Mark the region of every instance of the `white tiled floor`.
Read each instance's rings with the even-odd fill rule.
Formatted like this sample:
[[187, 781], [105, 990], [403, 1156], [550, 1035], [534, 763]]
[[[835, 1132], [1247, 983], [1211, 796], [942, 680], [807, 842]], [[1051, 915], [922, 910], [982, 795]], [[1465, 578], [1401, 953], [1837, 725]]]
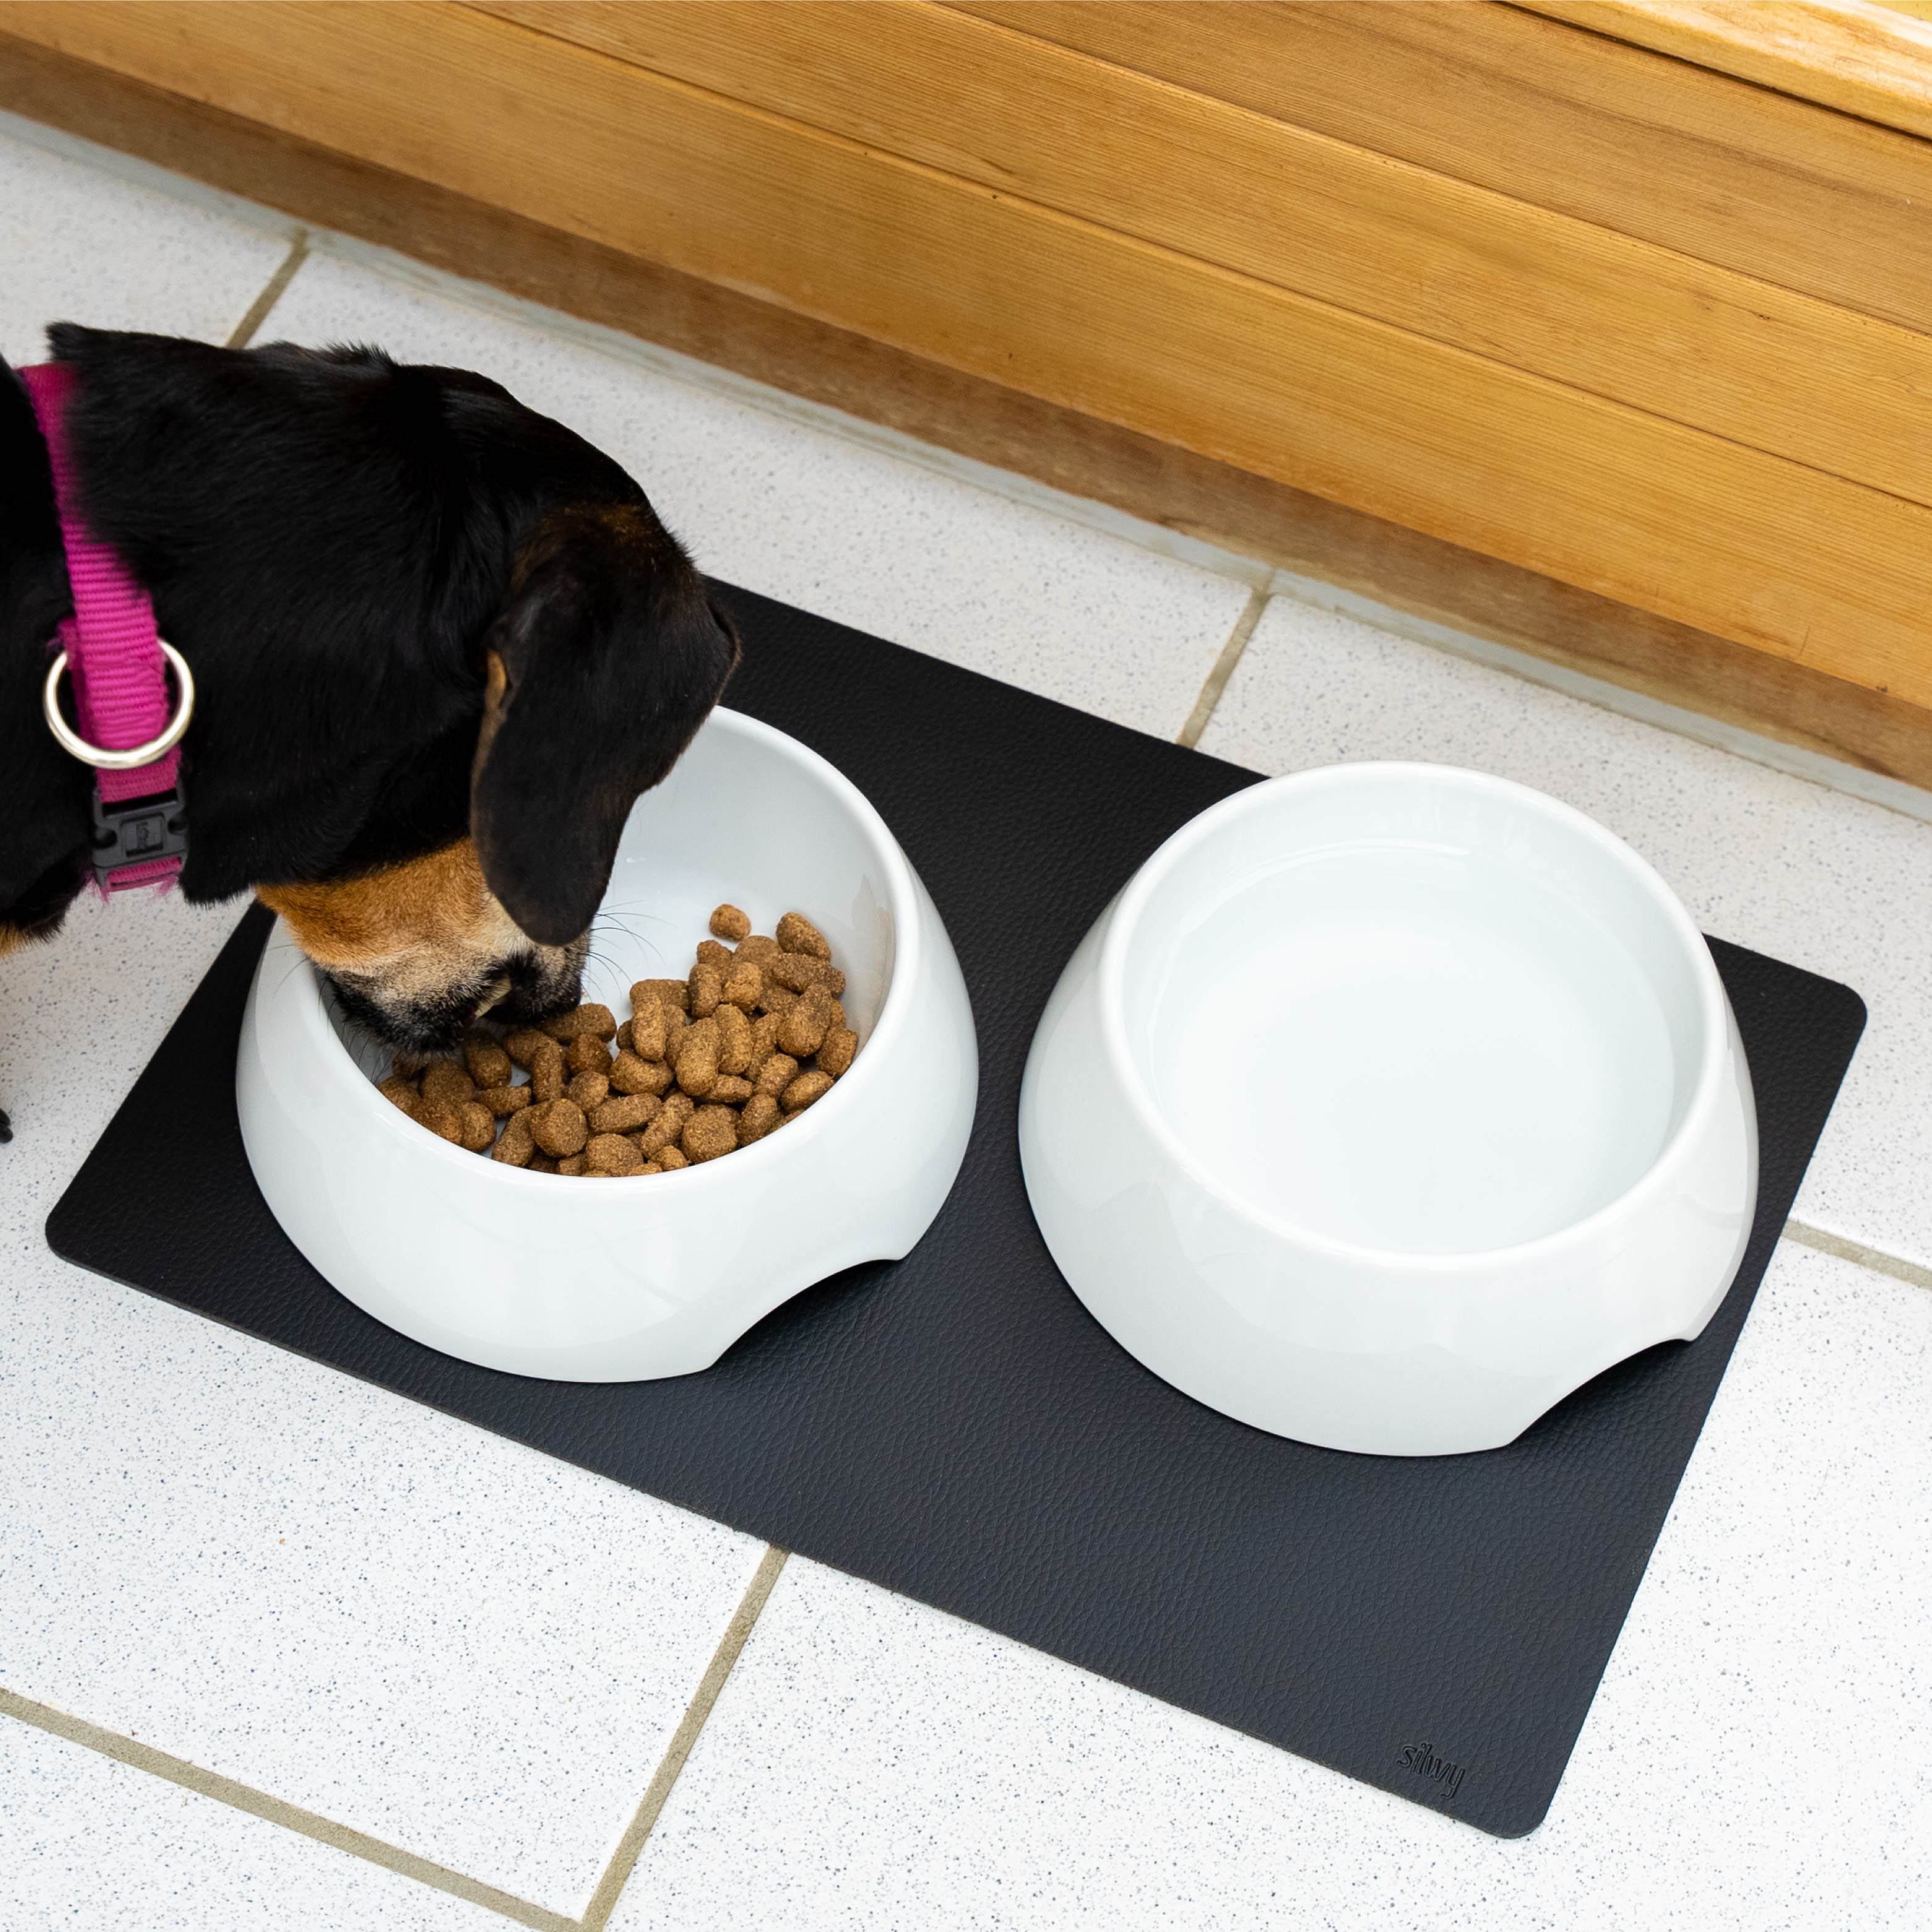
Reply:
[[126, 1928], [126, 1932], [343, 1932], [346, 1927], [381, 1927], [386, 1932], [498, 1932], [509, 1922], [499, 1915], [18, 1722], [0, 1721], [0, 1923], [11, 1929], [56, 1926]]
[[[798, 1558], [788, 1567], [646, 1846], [613, 1922], [624, 1928], [1126, 1925], [1904, 1927], [1932, 1923], [1932, 1776], [1919, 1738], [1927, 1693], [1925, 1495], [1932, 1491], [1932, 1294], [1786, 1244], [1761, 1296], [1546, 1826], [1507, 1845]], [[22, 1132], [0, 1155], [0, 1684], [572, 1917], [582, 1912], [750, 1578], [759, 1548], [740, 1537], [54, 1262], [40, 1222], [234, 919], [166, 903], [83, 908], [59, 944], [0, 970], [0, 1084]], [[613, 450], [713, 572], [1162, 736], [1178, 730], [1248, 598], [1247, 584], [893, 455], [752, 393], [322, 238], [262, 333], [357, 340], [482, 368]], [[1268, 770], [1365, 755], [1449, 758], [1499, 770], [1574, 799], [1652, 856], [1712, 930], [1850, 980], [1871, 1002], [1873, 1026], [1803, 1197], [1811, 1220], [1895, 1256], [1932, 1258], [1932, 829], [1358, 622], [1278, 598], [1263, 616], [1203, 746]], [[0, 1716], [0, 1926], [404, 1928], [507, 1920]], [[287, 223], [0, 123], [0, 350], [32, 358], [47, 319], [226, 337], [286, 254]]]

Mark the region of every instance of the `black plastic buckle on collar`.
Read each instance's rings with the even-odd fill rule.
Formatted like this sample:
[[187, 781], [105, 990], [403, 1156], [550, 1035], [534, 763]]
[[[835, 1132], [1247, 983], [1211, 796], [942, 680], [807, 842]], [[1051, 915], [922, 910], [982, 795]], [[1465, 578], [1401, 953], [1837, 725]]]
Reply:
[[178, 779], [170, 790], [148, 797], [106, 805], [95, 788], [91, 797], [94, 826], [92, 863], [97, 882], [104, 890], [111, 889], [113, 874], [130, 867], [170, 858], [186, 859], [188, 842], [184, 790]]

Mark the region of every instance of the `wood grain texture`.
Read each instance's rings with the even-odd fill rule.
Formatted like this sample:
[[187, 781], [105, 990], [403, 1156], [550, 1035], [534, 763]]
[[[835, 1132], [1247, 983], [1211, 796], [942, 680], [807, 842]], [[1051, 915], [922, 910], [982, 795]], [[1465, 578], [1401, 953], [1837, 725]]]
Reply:
[[1932, 789], [1932, 711], [1534, 573], [777, 306], [28, 43], [0, 35], [0, 95], [17, 112], [283, 209], [302, 221], [348, 233], [688, 355], [1280, 568], [1300, 572], [1716, 718]]
[[1914, 137], [1490, 0], [955, 0], [962, 10], [1348, 142], [1835, 303], [1932, 331], [1932, 146]]
[[1873, 0], [1514, 0], [1531, 10], [1920, 136], [1932, 134], [1932, 24]]
[[484, 10], [1101, 225], [1922, 502], [1932, 502], [1932, 337], [1803, 296], [916, 0], [490, 0]]
[[388, 5], [16, 3], [4, 16], [12, 30], [339, 148], [1186, 448], [1918, 704], [1932, 703], [1932, 512], [1105, 230], [458, 6]]

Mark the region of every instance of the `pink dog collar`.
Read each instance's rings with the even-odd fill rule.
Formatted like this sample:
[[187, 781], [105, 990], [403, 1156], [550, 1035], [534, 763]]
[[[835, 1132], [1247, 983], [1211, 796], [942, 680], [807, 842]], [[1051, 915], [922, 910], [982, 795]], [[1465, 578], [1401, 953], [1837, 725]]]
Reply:
[[[56, 731], [68, 748], [97, 768], [94, 800], [94, 868], [103, 893], [174, 880], [187, 852], [185, 811], [176, 746], [193, 705], [193, 682], [182, 665], [180, 701], [170, 713], [164, 646], [158, 634], [151, 600], [110, 547], [89, 532], [80, 512], [64, 424], [76, 380], [71, 368], [56, 362], [20, 368], [48, 449], [75, 613], [59, 626], [58, 638], [73, 682], [80, 733]], [[114, 754], [141, 749], [159, 741], [166, 746], [133, 765], [109, 764]], [[50, 721], [58, 720], [50, 677]]]

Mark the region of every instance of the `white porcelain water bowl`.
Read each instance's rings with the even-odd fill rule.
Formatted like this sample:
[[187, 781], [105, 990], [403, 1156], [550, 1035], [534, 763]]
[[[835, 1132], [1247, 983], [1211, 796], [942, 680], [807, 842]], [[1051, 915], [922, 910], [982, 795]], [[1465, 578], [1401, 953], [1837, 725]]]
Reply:
[[907, 1253], [938, 1214], [962, 1160], [976, 1096], [976, 1046], [968, 997], [951, 944], [926, 891], [877, 812], [832, 766], [794, 740], [742, 715], [718, 710], [664, 782], [639, 800], [628, 822], [595, 936], [584, 994], [624, 1016], [636, 979], [684, 974], [716, 904], [740, 904], [764, 932], [795, 907], [820, 927], [848, 976], [843, 1002], [861, 1043], [854, 1066], [824, 1099], [764, 1142], [677, 1173], [597, 1181], [518, 1170], [450, 1146], [410, 1121], [374, 1089], [389, 1057], [341, 1018], [316, 974], [278, 924], [258, 969], [244, 1016], [236, 1082], [242, 1136], [256, 1180], [284, 1232], [336, 1288], [382, 1322], [437, 1349], [488, 1366], [547, 1378], [596, 1382], [651, 1378], [701, 1370], [779, 1303], [842, 1268]]
[[1649, 1345], [1699, 1334], [1736, 1274], [1756, 1206], [1756, 1124], [1748, 1068], [1708, 949], [1670, 890], [1633, 850], [1578, 812], [1526, 787], [1448, 766], [1364, 763], [1261, 783], [1202, 814], [1157, 850], [1099, 920], [1068, 965], [1038, 1028], [1022, 1090], [1019, 1139], [1034, 1214], [1067, 1282], [1116, 1339], [1146, 1366], [1198, 1400], [1264, 1430], [1336, 1449], [1416, 1456], [1505, 1444], [1582, 1382]]

